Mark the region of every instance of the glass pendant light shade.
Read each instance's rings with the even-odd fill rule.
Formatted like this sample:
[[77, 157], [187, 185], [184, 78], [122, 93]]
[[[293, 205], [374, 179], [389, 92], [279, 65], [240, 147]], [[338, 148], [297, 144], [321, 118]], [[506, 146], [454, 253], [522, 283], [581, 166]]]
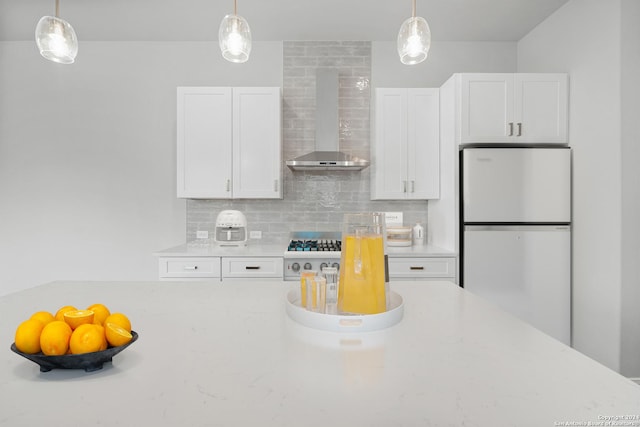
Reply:
[[397, 44], [398, 53], [403, 64], [409, 65], [418, 64], [426, 59], [431, 45], [431, 33], [427, 22], [424, 18], [413, 16], [405, 21], [402, 25], [398, 35]]
[[59, 17], [59, 0], [56, 0], [56, 5], [55, 16], [43, 16], [37, 24], [35, 32], [35, 39], [41, 55], [45, 58], [52, 61], [64, 64], [70, 64], [74, 62], [78, 51], [78, 42], [76, 34], [72, 26], [66, 21]]
[[248, 60], [251, 50], [251, 35], [248, 23], [243, 17], [234, 14], [225, 16], [222, 21], [219, 30], [219, 43], [222, 55], [226, 60], [236, 63], [242, 63]]

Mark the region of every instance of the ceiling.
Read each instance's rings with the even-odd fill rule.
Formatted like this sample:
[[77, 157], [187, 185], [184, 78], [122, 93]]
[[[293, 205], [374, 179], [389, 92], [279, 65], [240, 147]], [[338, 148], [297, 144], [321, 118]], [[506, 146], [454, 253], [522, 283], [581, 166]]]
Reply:
[[[394, 41], [403, 21], [411, 15], [411, 0], [238, 0], [238, 14], [245, 17], [250, 25], [254, 41], [308, 40], [351, 40]], [[80, 41], [206, 41], [217, 40], [218, 27], [223, 16], [233, 11], [233, 0], [60, 0], [60, 17], [72, 23]], [[417, 0], [417, 15], [425, 18], [430, 24], [433, 41], [517, 41], [569, 0]], [[41, 16], [55, 14], [55, 0], [0, 0], [0, 41], [16, 41], [33, 40], [35, 27]]]

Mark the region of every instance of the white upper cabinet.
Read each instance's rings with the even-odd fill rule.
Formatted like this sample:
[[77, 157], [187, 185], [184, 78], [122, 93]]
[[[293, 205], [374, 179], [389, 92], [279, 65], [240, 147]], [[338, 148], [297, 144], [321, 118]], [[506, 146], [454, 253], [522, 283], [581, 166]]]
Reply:
[[568, 140], [567, 130], [568, 126], [568, 79], [566, 74], [525, 73], [474, 73], [458, 75], [460, 87], [460, 142], [464, 144], [469, 143], [505, 143], [509, 144], [528, 143], [551, 143], [566, 144]]
[[231, 88], [197, 87], [179, 87], [177, 105], [177, 196], [183, 198], [220, 198], [231, 197], [230, 188], [232, 157], [232, 112], [231, 108], [232, 96]]
[[371, 200], [398, 200], [403, 199], [418, 200], [435, 199], [439, 197], [439, 90], [430, 88], [380, 88], [375, 90], [373, 125], [371, 181]]
[[177, 196], [182, 198], [282, 198], [281, 99], [280, 88], [179, 87], [177, 93]]
[[282, 197], [281, 184], [282, 159], [281, 136], [281, 100], [279, 88], [233, 88], [233, 182], [232, 189], [234, 198], [256, 198], [265, 199]]

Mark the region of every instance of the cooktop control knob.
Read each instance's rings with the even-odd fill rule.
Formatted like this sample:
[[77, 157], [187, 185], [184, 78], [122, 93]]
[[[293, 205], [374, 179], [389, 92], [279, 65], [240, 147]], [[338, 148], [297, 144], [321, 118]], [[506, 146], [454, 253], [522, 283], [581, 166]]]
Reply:
[[328, 267], [328, 264], [324, 262], [320, 264], [320, 268], [321, 272], [323, 268]]
[[295, 262], [291, 265], [291, 269], [295, 272], [298, 272], [300, 269], [300, 265], [296, 262]]
[[340, 263], [334, 262], [331, 266], [337, 269], [338, 271], [340, 267], [339, 264]]
[[304, 264], [304, 269], [307, 270], [311, 270], [312, 268], [312, 267], [311, 263], [308, 262]]

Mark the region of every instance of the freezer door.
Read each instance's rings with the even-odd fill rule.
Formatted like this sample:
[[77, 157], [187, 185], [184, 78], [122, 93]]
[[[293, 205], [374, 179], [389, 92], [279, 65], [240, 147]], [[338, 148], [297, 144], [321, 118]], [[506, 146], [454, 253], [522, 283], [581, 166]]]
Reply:
[[464, 230], [463, 265], [463, 283], [465, 289], [488, 300], [504, 310], [527, 322], [544, 332], [569, 345], [570, 341], [570, 290], [571, 286], [570, 261], [570, 226], [466, 226]]
[[463, 219], [464, 223], [507, 222], [540, 222], [567, 223], [571, 221], [571, 204], [570, 200], [571, 186], [571, 154], [569, 148], [471, 148], [463, 150], [462, 158], [463, 208]]

